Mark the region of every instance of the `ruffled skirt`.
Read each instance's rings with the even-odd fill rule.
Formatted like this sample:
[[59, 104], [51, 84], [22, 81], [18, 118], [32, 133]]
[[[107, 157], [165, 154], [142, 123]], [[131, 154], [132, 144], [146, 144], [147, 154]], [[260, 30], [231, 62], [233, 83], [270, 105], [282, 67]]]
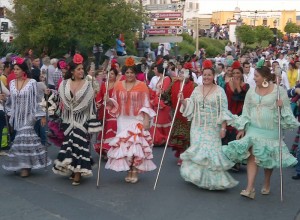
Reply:
[[108, 152], [108, 160], [105, 167], [107, 169], [111, 169], [118, 172], [130, 170], [132, 166], [143, 172], [146, 171], [151, 171], [157, 168], [152, 161], [153, 157], [152, 150], [152, 139], [149, 132], [144, 130], [143, 127], [142, 122], [132, 117], [123, 116], [118, 118], [118, 129], [123, 128], [124, 130], [120, 131], [114, 139], [109, 144], [111, 147]]
[[[255, 137], [251, 135], [246, 135], [245, 137], [239, 140], [233, 141], [228, 144], [228, 146], [223, 146], [223, 153], [232, 161], [236, 163], [246, 163], [247, 159], [250, 155], [249, 149], [252, 147], [252, 152], [255, 158], [255, 162], [256, 162], [258, 166], [269, 169], [276, 168], [280, 167], [280, 154], [279, 141], [275, 139], [267, 139], [267, 137], [261, 138], [263, 137]], [[286, 167], [293, 166], [297, 164], [297, 159], [292, 155], [290, 153], [285, 143], [282, 141], [281, 146], [282, 144], [282, 167]]]
[[16, 136], [7, 157], [5, 159], [2, 166], [5, 170], [12, 171], [17, 171], [24, 168], [33, 169], [40, 169], [45, 167], [51, 164], [51, 160], [47, 157], [46, 148], [45, 146], [41, 144], [40, 138], [37, 135], [33, 127], [34, 126], [26, 126], [21, 129], [17, 131]]
[[60, 150], [56, 160], [54, 162], [54, 166], [52, 169], [55, 174], [59, 174], [61, 175], [68, 176], [72, 174], [77, 172], [81, 173], [81, 176], [92, 176], [92, 166], [93, 162], [91, 156], [89, 148], [89, 143], [87, 139], [87, 133], [78, 128], [73, 128], [66, 136]]
[[201, 127], [191, 127], [191, 141], [192, 145], [183, 153], [181, 154], [182, 164], [180, 170], [181, 175], [185, 180], [194, 184], [201, 188], [212, 190], [222, 190], [236, 186], [239, 183], [225, 170], [227, 170], [234, 166], [234, 163], [229, 160], [226, 156], [222, 154], [221, 147], [221, 141], [219, 135], [219, 129], [212, 127], [206, 127], [205, 129]]

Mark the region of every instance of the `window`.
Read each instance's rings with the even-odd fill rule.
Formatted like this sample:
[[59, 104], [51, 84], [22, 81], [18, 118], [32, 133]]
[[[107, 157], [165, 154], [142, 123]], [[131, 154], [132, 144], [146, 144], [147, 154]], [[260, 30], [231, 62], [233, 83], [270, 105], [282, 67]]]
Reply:
[[251, 19], [250, 21], [250, 25], [253, 26], [255, 25], [255, 19]]
[[193, 7], [193, 3], [191, 2], [189, 2], [189, 7], [187, 8], [192, 9]]
[[287, 22], [290, 23], [292, 22], [292, 19], [290, 17]]
[[265, 17], [263, 20], [263, 26], [267, 26], [267, 19]]
[[8, 22], [1, 22], [1, 27], [0, 32], [8, 32]]
[[198, 12], [199, 8], [199, 3], [196, 3], [196, 8], [195, 8]]

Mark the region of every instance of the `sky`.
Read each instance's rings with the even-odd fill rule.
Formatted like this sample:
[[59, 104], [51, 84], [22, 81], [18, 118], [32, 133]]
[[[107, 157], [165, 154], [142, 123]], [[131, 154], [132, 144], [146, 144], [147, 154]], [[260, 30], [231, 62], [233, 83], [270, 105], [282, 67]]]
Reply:
[[239, 6], [242, 11], [249, 10], [295, 10], [300, 12], [300, 0], [198, 0], [200, 4], [199, 3], [200, 13], [203, 14], [210, 13], [213, 11], [233, 11], [235, 7]]

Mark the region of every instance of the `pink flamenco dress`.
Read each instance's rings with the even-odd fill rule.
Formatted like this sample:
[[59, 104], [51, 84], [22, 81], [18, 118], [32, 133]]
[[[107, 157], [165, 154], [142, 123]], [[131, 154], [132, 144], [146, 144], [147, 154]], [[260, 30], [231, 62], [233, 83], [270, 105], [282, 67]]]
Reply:
[[[106, 119], [104, 125], [103, 143], [102, 150], [103, 155], [106, 156], [108, 152], [111, 147], [109, 144], [112, 139], [116, 136], [117, 130], [117, 122], [116, 117], [112, 116], [106, 109]], [[100, 102], [101, 103], [101, 107], [98, 111], [98, 118], [99, 120], [103, 120], [104, 111], [103, 98], [105, 96], [106, 88], [105, 84], [103, 83], [96, 97], [96, 102]], [[97, 139], [97, 143], [94, 146], [95, 151], [99, 154], [100, 152], [100, 145], [102, 134], [102, 132], [100, 132]], [[108, 90], [108, 94], [110, 98], [112, 97], [113, 89], [113, 88]]]
[[[154, 141], [154, 145], [159, 146], [165, 144], [170, 130], [172, 120], [171, 113], [171, 107], [164, 99], [164, 93], [169, 87], [171, 83], [171, 81], [170, 77], [165, 77], [163, 81], [162, 90], [162, 94], [160, 102], [157, 121], [156, 126]], [[161, 84], [159, 81], [156, 86], [156, 90], [150, 90], [150, 97], [152, 108], [153, 108], [156, 113], [157, 111], [159, 100], [159, 92], [157, 91], [160, 91]], [[150, 130], [151, 136], [153, 136], [155, 127], [156, 117], [154, 117], [153, 121], [153, 125]]]
[[144, 82], [139, 82], [131, 89], [127, 91], [124, 86], [125, 81], [120, 81], [116, 83], [108, 110], [110, 114], [117, 116], [117, 123], [118, 127], [116, 136], [109, 144], [111, 147], [108, 152], [108, 160], [105, 167], [106, 169], [110, 169], [118, 172], [121, 171], [127, 171], [134, 167], [140, 172], [151, 171], [156, 169], [156, 165], [152, 162], [153, 157], [152, 150], [153, 143], [150, 133], [143, 128], [143, 115], [146, 114], [151, 118], [155, 116], [155, 112], [150, 108], [149, 93], [148, 89]]

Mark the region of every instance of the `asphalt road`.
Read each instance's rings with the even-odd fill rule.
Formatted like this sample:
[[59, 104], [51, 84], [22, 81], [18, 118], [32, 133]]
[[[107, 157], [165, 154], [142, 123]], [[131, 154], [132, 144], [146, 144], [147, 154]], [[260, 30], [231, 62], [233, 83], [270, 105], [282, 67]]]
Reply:
[[[272, 179], [271, 193], [268, 197], [257, 193], [255, 200], [250, 200], [239, 195], [240, 191], [246, 186], [246, 174], [245, 167], [238, 173], [231, 173], [240, 183], [237, 187], [224, 191], [213, 191], [203, 190], [185, 181], [180, 177], [179, 170], [172, 152], [168, 149], [157, 188], [153, 190], [157, 170], [149, 173], [141, 174], [139, 182], [135, 184], [125, 183], [124, 178], [126, 174], [101, 169], [100, 189], [96, 189], [96, 174], [97, 166], [94, 167], [94, 177], [83, 179], [81, 186], [71, 186], [71, 180], [65, 177], [54, 175], [50, 167], [46, 170], [34, 171], [29, 178], [22, 178], [15, 174], [0, 169], [0, 220], [58, 220], [62, 219], [79, 220], [107, 219], [112, 220], [119, 220], [123, 219], [132, 220], [142, 219], [147, 220], [220, 220], [269, 220], [286, 220], [295, 219], [296, 213], [300, 210], [299, 195], [300, 181], [291, 180], [291, 176], [295, 173], [293, 168], [284, 169], [284, 201], [280, 202], [280, 179], [279, 170], [275, 170]], [[159, 166], [163, 148], [154, 148], [155, 163]], [[259, 193], [263, 180], [263, 173], [261, 168], [256, 183], [256, 188]], [[58, 152], [58, 148], [51, 146], [49, 150], [49, 156], [54, 160]], [[287, 144], [291, 146], [294, 136], [294, 132], [288, 132], [285, 139]], [[95, 153], [93, 157], [97, 160]]]

